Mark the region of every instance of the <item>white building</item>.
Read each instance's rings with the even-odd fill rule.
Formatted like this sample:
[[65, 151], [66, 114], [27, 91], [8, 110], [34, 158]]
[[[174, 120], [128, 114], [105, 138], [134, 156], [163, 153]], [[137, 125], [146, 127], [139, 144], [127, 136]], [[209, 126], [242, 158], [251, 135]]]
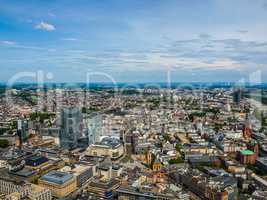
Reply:
[[115, 160], [121, 157], [124, 153], [124, 149], [122, 143], [117, 138], [109, 137], [104, 137], [99, 143], [95, 143], [89, 146], [86, 154], [92, 156], [108, 156], [112, 159]]

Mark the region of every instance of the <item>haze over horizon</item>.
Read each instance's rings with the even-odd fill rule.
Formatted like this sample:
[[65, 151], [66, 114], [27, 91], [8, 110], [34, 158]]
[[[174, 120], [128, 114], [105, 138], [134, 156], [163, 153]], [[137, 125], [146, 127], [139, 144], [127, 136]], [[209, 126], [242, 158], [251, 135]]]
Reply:
[[88, 1], [82, 0], [69, 1], [61, 0], [49, 0], [45, 1], [37, 0], [26, 1], [20, 0], [0, 0], [0, 82], [6, 82], [19, 72], [35, 72], [41, 70], [52, 75], [53, 79], [44, 81], [61, 82], [86, 82], [86, 73], [101, 73], [92, 78], [92, 81], [108, 81], [100, 74], [106, 74], [119, 82], [167, 82], [168, 78], [173, 82], [233, 82], [250, 79], [257, 81], [267, 82], [267, 2], [263, 0], [238, 0], [234, 1], [228, 0], [157, 0], [134, 1], [118, 0], [92, 0]]

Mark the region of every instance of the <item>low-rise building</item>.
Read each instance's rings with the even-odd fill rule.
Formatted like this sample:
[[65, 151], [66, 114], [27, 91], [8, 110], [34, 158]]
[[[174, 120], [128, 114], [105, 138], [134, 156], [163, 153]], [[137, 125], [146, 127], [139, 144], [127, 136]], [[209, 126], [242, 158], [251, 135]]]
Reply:
[[42, 168], [43, 167], [48, 164], [48, 159], [46, 157], [42, 156], [39, 156], [36, 155], [29, 157], [25, 159], [27, 169], [28, 168], [33, 169], [33, 170]]
[[103, 198], [112, 198], [115, 194], [116, 190], [118, 189], [120, 185], [120, 181], [116, 179], [110, 178], [112, 179], [106, 180], [101, 180], [97, 178], [95, 178], [89, 183], [88, 187], [88, 191], [95, 194], [96, 195]]
[[9, 173], [7, 169], [1, 169], [0, 172], [1, 176], [0, 177], [0, 194], [9, 195], [13, 193], [16, 193], [19, 199], [25, 198], [26, 197], [30, 194], [31, 190], [31, 184], [25, 181], [10, 174]]
[[79, 165], [77, 166], [73, 169], [70, 171], [72, 172], [76, 179], [77, 187], [80, 187], [86, 182], [93, 176], [93, 168], [91, 166]]
[[89, 146], [87, 150], [87, 155], [96, 156], [108, 156], [113, 160], [119, 159], [124, 153], [124, 149], [122, 144], [118, 139], [111, 137], [105, 137], [100, 141], [102, 142], [98, 142]]
[[240, 151], [239, 151], [238, 155], [238, 159], [241, 163], [242, 164], [255, 164], [257, 157], [257, 156], [253, 151], [249, 150], [242, 150]]
[[267, 157], [261, 157], [257, 159], [256, 162], [256, 166], [258, 167], [265, 172], [267, 172]]
[[186, 187], [191, 191], [201, 198], [203, 199], [214, 200], [226, 200], [224, 199], [232, 200], [236, 200], [237, 198], [237, 183], [236, 179], [230, 176], [222, 176], [210, 177], [205, 174], [201, 173], [199, 170], [195, 170], [190, 168], [188, 169], [181, 169], [174, 173], [170, 174], [171, 178], [177, 182], [178, 183]]
[[61, 198], [68, 196], [70, 194], [75, 191], [76, 187], [76, 180], [74, 176], [72, 174], [64, 172], [55, 171], [51, 171], [43, 176], [39, 179], [38, 184], [40, 186], [45, 187], [51, 190], [54, 197]]
[[120, 187], [117, 192], [118, 192], [118, 198], [119, 200], [132, 199], [140, 199], [159, 200], [179, 200], [183, 198], [179, 198], [178, 193], [177, 194], [173, 193], [168, 193], [167, 195], [164, 191], [164, 195], [163, 193], [158, 193], [151, 191], [142, 191], [142, 189], [133, 187]]
[[52, 199], [52, 195], [51, 190], [47, 189], [48, 188], [43, 187], [33, 184], [31, 186], [31, 193], [29, 195], [29, 199], [34, 200], [50, 200]]

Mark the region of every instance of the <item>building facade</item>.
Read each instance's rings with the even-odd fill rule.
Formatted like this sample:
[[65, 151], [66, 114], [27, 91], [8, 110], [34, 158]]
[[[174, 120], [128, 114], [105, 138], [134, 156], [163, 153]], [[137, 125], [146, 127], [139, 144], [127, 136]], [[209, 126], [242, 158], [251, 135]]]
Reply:
[[122, 144], [118, 139], [110, 137], [105, 137], [100, 142], [90, 145], [88, 149], [87, 150], [87, 155], [94, 156], [108, 156], [113, 160], [119, 159], [124, 153], [124, 148]]
[[83, 120], [81, 110], [78, 108], [74, 107], [70, 107], [68, 108], [63, 108], [61, 112], [61, 117], [60, 136], [60, 146], [65, 149], [73, 149], [77, 147], [78, 145], [78, 140], [82, 135], [82, 124]]
[[52, 194], [51, 190], [48, 189], [43, 187], [37, 186], [39, 185], [32, 184], [31, 187], [31, 193], [29, 195], [29, 199], [34, 200], [52, 200]]
[[30, 184], [23, 181], [12, 180], [12, 179], [0, 177], [0, 194], [9, 195], [13, 193], [17, 193], [19, 194], [18, 197], [20, 199], [27, 197], [30, 194], [31, 190], [31, 186]]
[[63, 172], [56, 171], [52, 171], [40, 178], [38, 182], [38, 185], [49, 189], [52, 191], [52, 196], [56, 197], [57, 198], [62, 198], [67, 196], [76, 190], [76, 181], [75, 177], [71, 174]]

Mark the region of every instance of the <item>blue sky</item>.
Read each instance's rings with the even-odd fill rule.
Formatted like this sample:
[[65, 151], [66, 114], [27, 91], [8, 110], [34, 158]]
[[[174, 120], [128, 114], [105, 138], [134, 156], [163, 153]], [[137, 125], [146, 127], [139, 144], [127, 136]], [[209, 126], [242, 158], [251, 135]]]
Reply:
[[[260, 73], [258, 80], [267, 81], [267, 1], [261, 0], [133, 0], [0, 0], [0, 81], [7, 81], [19, 72], [35, 72], [42, 69], [45, 73], [53, 73], [53, 82], [85, 82], [87, 73], [98, 73], [107, 74], [118, 82], [165, 82], [169, 71], [173, 82], [196, 81], [239, 81], [243, 79], [248, 79], [252, 73]], [[93, 76], [92, 80], [99, 81], [108, 81], [103, 75]]]

